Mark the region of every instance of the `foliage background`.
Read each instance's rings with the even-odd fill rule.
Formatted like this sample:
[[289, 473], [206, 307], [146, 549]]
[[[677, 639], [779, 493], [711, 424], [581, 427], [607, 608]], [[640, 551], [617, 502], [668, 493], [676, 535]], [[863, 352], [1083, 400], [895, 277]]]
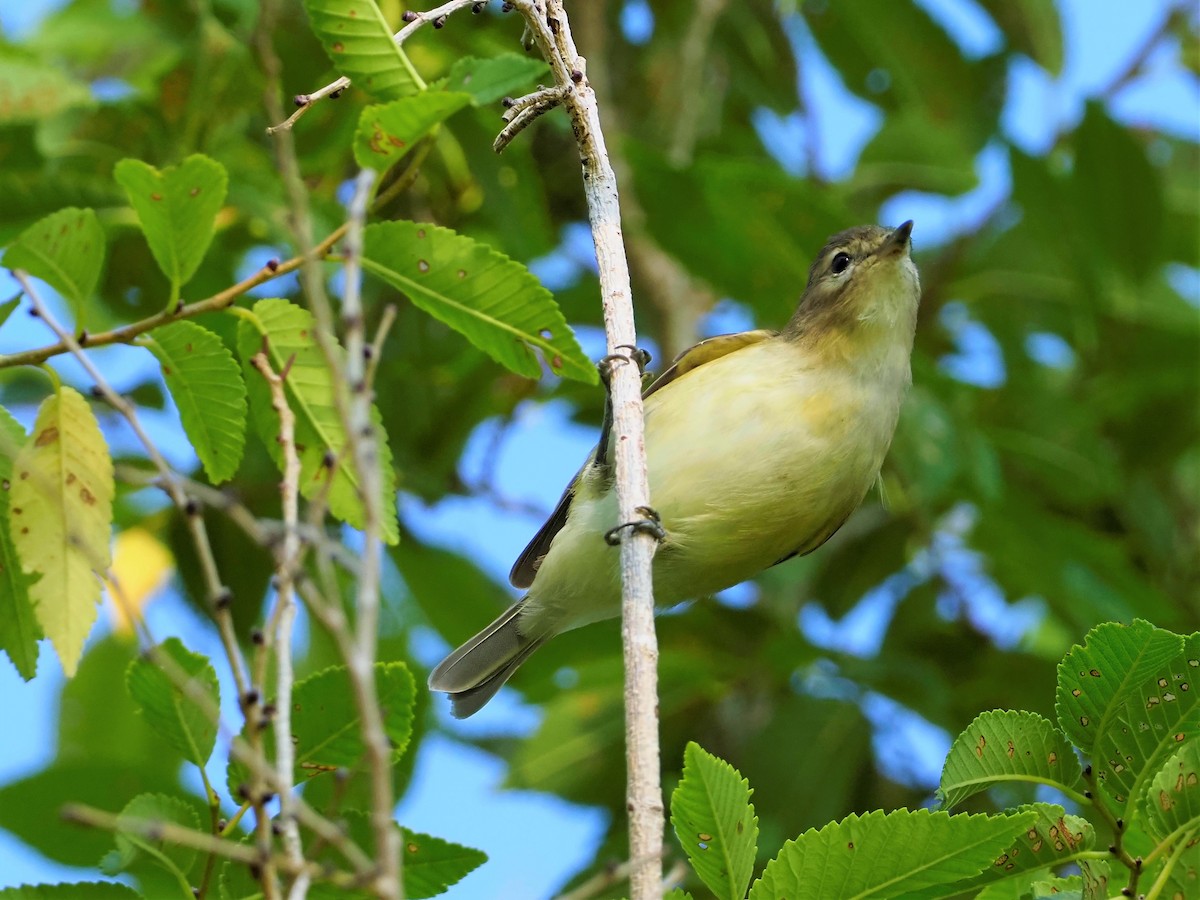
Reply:
[[[884, 476], [886, 509], [875, 496], [821, 553], [770, 571], [754, 584], [661, 618], [663, 755], [669, 792], [689, 739], [730, 761], [755, 785], [764, 848], [849, 811], [925, 803], [950, 736], [992, 706], [1051, 712], [1054, 663], [1094, 622], [1142, 616], [1181, 632], [1200, 619], [1200, 318], [1200, 104], [1196, 15], [1178, 4], [938, 0], [910, 3], [642, 3], [590, 0], [571, 9], [621, 175], [641, 332], [661, 363], [699, 335], [784, 321], [823, 238], [853, 222], [912, 219], [925, 288], [910, 397]], [[110, 171], [122, 156], [167, 166], [198, 150], [230, 169], [230, 195], [213, 248], [185, 296], [204, 297], [287, 251], [284, 193], [263, 128], [265, 79], [254, 44], [258, 3], [236, 0], [170, 4], [74, 0], [0, 46], [0, 244], [44, 214], [69, 204], [97, 207], [109, 236], [109, 261], [92, 329], [157, 312], [167, 291]], [[378, 386], [401, 481], [402, 543], [392, 558], [382, 656], [426, 666], [492, 616], [507, 596], [502, 575], [586, 450], [599, 420], [600, 392], [546, 378], [536, 384], [506, 374], [455, 335], [402, 302]], [[487, 850], [493, 859], [452, 896], [540, 896], [583, 866], [623, 857], [620, 640], [611, 622], [567, 635], [537, 654], [496, 706], [468, 724], [450, 723], [438, 699], [420, 708], [424, 737], [400, 812], [403, 823]], [[95, 640], [76, 680], [64, 687], [49, 656], [31, 685], [0, 664], [0, 696], [16, 738], [1, 755], [0, 825], [59, 864], [90, 865], [109, 843], [56, 822], [57, 801], [82, 795], [114, 810], [138, 790], [178, 778], [130, 713], [119, 675], [134, 648], [117, 632]], [[498, 159], [490, 148], [499, 117], [493, 110], [460, 114], [443, 133], [416, 186], [387, 214], [450, 225], [535, 266], [595, 356], [602, 344], [573, 145], [564, 120], [550, 115]], [[320, 234], [341, 222], [356, 110], [366, 99], [355, 92], [311, 110], [295, 131]], [[179, 523], [157, 495], [124, 491], [117, 499], [120, 526], [143, 525], [175, 554], [177, 573], [147, 613], [157, 636], [182, 631], [191, 647], [210, 653], [208, 626], [189, 598], [197, 578]], [[519, 28], [492, 8], [422, 32], [408, 46], [415, 64], [432, 79], [459, 57], [514, 49]], [[147, 353], [106, 347], [95, 358], [142, 406], [174, 463], [195, 468]], [[286, 96], [326, 83], [330, 71], [298, 4], [283, 3], [271, 34]], [[257, 620], [270, 563], [216, 516], [217, 552], [245, 631]], [[254, 441], [235, 484], [251, 508], [273, 515], [277, 476]], [[0, 885], [55, 875], [14, 839], [0, 836]], [[25, 420], [46, 388], [39, 375], [4, 369], [1, 401]], [[47, 338], [20, 315], [0, 332], [4, 352]], [[313, 631], [299, 663], [301, 674], [329, 663], [330, 651]], [[511, 786], [561, 800], [487, 797], [496, 772]], [[101, 412], [114, 453], [132, 452], [128, 435]], [[399, 299], [368, 281], [369, 309]], [[296, 292], [276, 282], [260, 295]], [[393, 23], [403, 8], [383, 0]]]

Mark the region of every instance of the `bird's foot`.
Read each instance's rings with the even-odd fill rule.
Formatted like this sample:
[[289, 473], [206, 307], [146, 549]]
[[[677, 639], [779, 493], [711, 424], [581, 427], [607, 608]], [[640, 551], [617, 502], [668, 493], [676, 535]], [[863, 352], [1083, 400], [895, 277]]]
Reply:
[[617, 350], [628, 350], [629, 354], [619, 353], [608, 354], [600, 359], [597, 366], [601, 379], [607, 390], [611, 382], [611, 378], [616, 366], [633, 362], [638, 366], [639, 373], [644, 375], [647, 367], [652, 358], [649, 352], [633, 345], [617, 345]]
[[666, 531], [662, 525], [660, 516], [653, 508], [646, 506], [638, 506], [635, 511], [643, 516], [644, 518], [622, 524], [607, 531], [604, 536], [605, 542], [611, 546], [617, 546], [622, 543], [624, 532], [651, 534], [660, 544], [666, 537]]

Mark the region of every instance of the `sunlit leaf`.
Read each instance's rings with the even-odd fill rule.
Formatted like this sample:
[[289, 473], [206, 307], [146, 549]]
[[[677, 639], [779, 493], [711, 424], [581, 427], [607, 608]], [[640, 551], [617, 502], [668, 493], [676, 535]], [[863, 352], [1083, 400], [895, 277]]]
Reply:
[[416, 95], [395, 100], [385, 104], [367, 107], [361, 112], [353, 146], [355, 159], [361, 167], [385, 171], [406, 155], [419, 140], [429, 134], [444, 120], [470, 102], [470, 95], [465, 93], [424, 92]]
[[38, 576], [25, 573], [11, 536], [9, 515], [11, 478], [14, 459], [26, 440], [24, 429], [5, 408], [0, 407], [0, 649], [4, 650], [23, 679], [30, 680], [36, 673], [38, 653], [37, 642], [42, 636], [31, 602], [29, 586]]
[[1003, 782], [1022, 781], [1076, 790], [1081, 777], [1080, 766], [1074, 750], [1062, 734], [1044, 717], [1026, 711], [997, 710], [980, 714], [956, 739], [944, 763], [939, 792], [944, 807], [953, 807], [974, 794]]
[[71, 306], [78, 326], [83, 328], [87, 303], [95, 290], [105, 255], [105, 235], [94, 211], [89, 209], [68, 208], [47, 216], [26, 229], [6, 250], [3, 257], [3, 264], [10, 269], [21, 269], [45, 281], [61, 294]]
[[363, 268], [404, 293], [417, 306], [466, 336], [474, 345], [516, 373], [536, 378], [541, 372], [532, 348], [540, 348], [554, 373], [589, 383], [597, 382], [597, 372], [582, 351], [551, 295], [524, 266], [465, 236], [441, 227], [404, 221], [367, 225], [364, 234]]
[[10, 532], [26, 573], [40, 573], [41, 578], [29, 587], [38, 622], [55, 647], [66, 675], [74, 675], [85, 639], [96, 617], [96, 605], [100, 597], [100, 577], [111, 563], [109, 546], [114, 488], [112, 462], [95, 418], [86, 400], [70, 387], [63, 386], [40, 406], [33, 431], [14, 462], [9, 513]]
[[314, 31], [339, 72], [353, 81], [354, 85], [381, 99], [393, 99], [417, 93], [422, 87], [418, 75], [405, 54], [393, 41], [392, 33], [374, 0], [305, 0], [304, 4]]
[[0, 59], [0, 123], [5, 125], [49, 119], [67, 109], [94, 105], [91, 92], [86, 84], [70, 76], [62, 66], [42, 65], [33, 62], [15, 59]]
[[155, 261], [171, 283], [174, 296], [178, 296], [179, 289], [192, 278], [204, 257], [213, 238], [215, 219], [225, 199], [228, 179], [225, 168], [221, 164], [206, 156], [194, 153], [178, 165], [161, 170], [135, 159], [123, 159], [114, 168], [114, 177], [125, 190], [131, 204], [136, 211]]
[[167, 548], [153, 533], [140, 526], [119, 530], [113, 543], [113, 560], [110, 579], [106, 579], [106, 588], [113, 600], [112, 609], [115, 632], [127, 635], [133, 633], [136, 620], [140, 618], [148, 601], [161, 590], [175, 569], [173, 557]]
[[218, 725], [214, 714], [219, 708], [219, 688], [216, 673], [210, 661], [203, 655], [189, 651], [178, 638], [169, 638], [155, 649], [154, 653], [144, 655], [131, 664], [126, 675], [127, 689], [139, 706], [147, 722], [187, 760], [199, 766], [205, 765], [214, 748]]
[[758, 823], [750, 798], [752, 791], [747, 781], [729, 764], [708, 753], [692, 741], [686, 748], [682, 780], [670, 797], [671, 822], [681, 846], [700, 878], [719, 899], [743, 900], [753, 872], [757, 847]]
[[972, 877], [997, 860], [1021, 833], [1030, 827], [1038, 818], [1034, 812], [998, 816], [970, 815], [951, 816], [942, 812], [902, 809], [887, 813], [880, 811], [851, 816], [787, 842], [752, 887], [748, 900], [819, 900], [828, 896], [893, 897], [912, 894]]
[[178, 321], [159, 328], [143, 338], [145, 344], [159, 360], [166, 383], [179, 410], [182, 424], [211, 481], [219, 483], [231, 478], [239, 466], [244, 448], [247, 409], [245, 384], [236, 361], [222, 340], [214, 333], [192, 322]]
[[[282, 468], [282, 448], [278, 445], [279, 418], [272, 406], [269, 385], [249, 360], [265, 348], [275, 373], [287, 372], [285, 388], [289, 404], [295, 415], [295, 442], [301, 465], [300, 491], [307, 498], [327, 495], [331, 513], [361, 530], [365, 522], [357, 472], [346, 457], [348, 443], [335, 401], [332, 377], [324, 355], [316, 341], [314, 320], [309, 312], [284, 300], [268, 299], [257, 302], [250, 313], [243, 313], [238, 325], [238, 351], [242, 359], [253, 420], [264, 443], [277, 465]], [[378, 408], [371, 406], [381, 472], [381, 534], [388, 544], [399, 540], [395, 508], [395, 480], [391, 452], [380, 422]]]

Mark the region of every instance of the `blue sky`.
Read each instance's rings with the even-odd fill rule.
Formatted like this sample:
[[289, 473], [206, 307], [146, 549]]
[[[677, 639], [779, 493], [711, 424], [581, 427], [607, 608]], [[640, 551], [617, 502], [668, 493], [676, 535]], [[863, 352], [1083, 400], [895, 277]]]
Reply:
[[[449, 898], [501, 900], [545, 896], [586, 858], [604, 826], [603, 814], [544, 796], [498, 790], [504, 767], [498, 760], [448, 737], [436, 736], [421, 745], [414, 784], [397, 811], [406, 826], [486, 850], [492, 861], [448, 893]], [[1003, 119], [1006, 136], [1023, 149], [1038, 153], [1082, 115], [1084, 99], [1112, 80], [1165, 15], [1166, 1], [1061, 0], [1067, 47], [1065, 72], [1055, 80], [1028, 61], [1017, 61], [1010, 72], [1011, 98]], [[548, 510], [594, 440], [592, 431], [572, 424], [562, 402], [520, 408], [500, 447], [495, 479], [501, 493]], [[486, 501], [454, 497], [429, 508], [410, 498], [401, 499], [404, 518], [423, 539], [464, 551], [500, 580], [540, 521], [499, 508]], [[879, 125], [878, 112], [849, 93], [813, 47], [801, 24], [789, 30], [801, 54], [806, 89], [818, 117], [818, 164], [829, 177], [850, 172], [861, 149]], [[44, 651], [35, 682], [23, 684], [7, 661], [0, 661], [0, 695], [8, 735], [0, 761], [0, 784], [38, 770], [51, 750], [61, 673], [52, 654]], [[1152, 126], [1195, 139], [1200, 128], [1200, 100], [1195, 83], [1180, 68], [1177, 53], [1169, 48], [1153, 58], [1149, 72], [1114, 97], [1109, 109], [1122, 121]], [[914, 217], [926, 247], [970, 227], [1008, 189], [1009, 173], [1003, 151], [989, 147], [978, 158], [981, 185], [965, 197], [952, 199], [911, 193], [889, 199], [878, 218], [887, 224]], [[955, 338], [959, 351], [942, 362], [948, 372], [985, 390], [1004, 381], [1004, 362], [988, 332], [972, 322], [966, 309], [951, 304], [941, 323]], [[920, 748], [915, 758], [892, 760], [895, 776], [926, 784], [950, 738], [882, 698], [866, 697], [862, 705], [878, 729], [901, 729], [908, 745]], [[801, 621], [814, 640], [854, 652], [869, 653], [893, 606], [886, 591], [869, 598], [851, 618], [832, 623], [814, 606]], [[972, 56], [995, 49], [1000, 36], [971, 0], [918, 0]], [[85, 874], [51, 865], [0, 831], [0, 887], [32, 881], [76, 880]], [[522, 733], [537, 725], [537, 712], [522, 706], [511, 690], [469, 722], [451, 725], [451, 733]], [[803, 162], [793, 149], [804, 142], [801, 118], [761, 113], [755, 123], [763, 140], [789, 170], [802, 174]], [[562, 248], [534, 266], [550, 287], [569, 281], [588, 253], [586, 230], [566, 230]], [[155, 634], [181, 632], [193, 648], [220, 658], [179, 600], [168, 597], [150, 610]], [[140, 381], [151, 360], [143, 350], [121, 347], [96, 354], [118, 385]], [[176, 465], [189, 469], [195, 462], [174, 437], [177, 417], [171, 408], [145, 416], [152, 433]], [[27, 32], [49, 3], [0, 3], [0, 26], [11, 39]], [[38, 323], [15, 315], [0, 334], [0, 353], [47, 339]], [[641, 0], [626, 4], [624, 27], [631, 40], [653, 40], [653, 16]], [[971, 566], [969, 556], [957, 556], [957, 575], [969, 581], [983, 608], [1005, 601]], [[1069, 360], [1070, 348], [1046, 335], [1030, 342], [1030, 356], [1049, 365]], [[469, 483], [496, 426], [491, 422], [475, 433], [460, 466]], [[723, 303], [704, 326], [711, 333], [749, 325], [737, 306]], [[434, 662], [446, 648], [434, 635], [424, 635], [414, 648], [423, 661]], [[597, 357], [603, 342], [597, 333], [584, 333], [585, 348]], [[60, 372], [86, 385], [74, 363], [60, 358]], [[114, 446], [129, 443], [127, 428], [108, 430]], [[17, 289], [0, 274], [0, 296], [12, 296]], [[31, 410], [13, 410], [28, 424]]]

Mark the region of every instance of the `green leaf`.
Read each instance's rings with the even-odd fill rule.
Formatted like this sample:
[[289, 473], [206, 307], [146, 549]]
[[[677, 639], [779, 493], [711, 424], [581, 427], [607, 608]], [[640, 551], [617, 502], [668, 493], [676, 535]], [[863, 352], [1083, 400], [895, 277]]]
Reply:
[[1007, 710], [981, 713], [956, 739], [945, 761], [938, 793], [944, 807], [953, 807], [970, 797], [999, 783], [1017, 781], [1044, 784], [1074, 792], [1082, 777], [1077, 755], [1065, 737], [1048, 719], [1031, 712]]
[[147, 867], [158, 867], [177, 875], [186, 885], [186, 876], [196, 861], [197, 853], [195, 849], [170, 842], [162, 838], [154, 839], [145, 836], [136, 828], [131, 829], [127, 823], [131, 821], [142, 823], [169, 823], [198, 831], [200, 823], [194, 808], [182, 799], [164, 794], [142, 794], [130, 801], [119, 814], [115, 838], [116, 848], [103, 858], [100, 867], [105, 874], [114, 875], [124, 872], [137, 873]]
[[304, 5], [315, 33], [337, 70], [360, 88], [381, 99], [394, 99], [414, 94], [425, 88], [422, 81], [405, 54], [394, 42], [392, 33], [374, 0], [305, 0]]
[[[403, 851], [403, 870], [404, 896], [410, 900], [423, 900], [443, 893], [488, 860], [483, 852], [430, 836], [400, 828]], [[244, 864], [227, 862], [222, 867], [219, 884], [221, 900], [261, 900], [261, 887], [249, 877]], [[348, 839], [359, 847], [368, 850], [374, 846], [374, 834], [367, 813], [347, 809], [339, 818]], [[310, 888], [308, 896], [314, 900], [369, 900], [376, 895], [364, 891], [332, 886], [318, 881]], [[322, 840], [320, 848], [308, 858], [337, 870], [345, 866], [344, 860], [336, 849]]]
[[160, 170], [136, 159], [122, 159], [114, 169], [114, 178], [124, 189], [139, 219], [149, 247], [159, 267], [172, 284], [172, 302], [178, 297], [180, 288], [195, 274], [213, 238], [215, 219], [224, 202], [228, 179], [224, 166], [209, 157], [195, 153], [179, 165]]
[[22, 295], [19, 293], [9, 300], [0, 304], [0, 328], [4, 325], [18, 306]]
[[4, 408], [0, 406], [0, 649], [4, 650], [23, 679], [29, 682], [36, 674], [38, 653], [37, 642], [43, 635], [37, 622], [29, 592], [30, 584], [39, 576], [27, 574], [23, 569], [10, 533], [9, 506], [9, 494], [14, 457], [27, 438], [21, 424]]
[[541, 59], [509, 52], [490, 58], [463, 57], [456, 60], [440, 87], [452, 92], [465, 92], [471, 95], [471, 103], [476, 106], [493, 103], [508, 95], [515, 94], [527, 87], [536, 78], [548, 72], [549, 66]]
[[244, 449], [247, 411], [246, 388], [237, 363], [223, 341], [214, 333], [192, 322], [178, 321], [159, 328], [140, 339], [159, 360], [167, 386], [179, 409], [182, 424], [210, 480], [219, 484], [236, 474]]
[[385, 171], [405, 156], [419, 140], [434, 131], [441, 122], [471, 102], [471, 95], [464, 93], [424, 92], [414, 96], [406, 97], [385, 104], [366, 107], [361, 113], [353, 145], [355, 159], [361, 167]]
[[980, 0], [980, 4], [996, 22], [1005, 34], [1012, 49], [1025, 54], [1053, 75], [1061, 74], [1063, 59], [1063, 40], [1061, 23], [1057, 8], [1051, 0]]
[[[339, 666], [326, 669], [296, 683], [293, 695], [292, 728], [297, 780], [339, 768], [356, 768], [365, 752], [361, 730], [361, 722], [346, 668]], [[393, 763], [403, 755], [412, 733], [415, 684], [408, 667], [402, 662], [375, 664], [376, 687], [385, 730], [391, 744]]]
[[75, 883], [29, 885], [0, 889], [0, 900], [139, 900], [143, 896], [124, 884], [112, 882], [79, 882]]
[[1123, 809], [1138, 801], [1147, 783], [1183, 741], [1200, 735], [1200, 705], [1193, 689], [1200, 657], [1200, 632], [1185, 639], [1138, 619], [1130, 626], [1107, 622], [1090, 631], [1083, 646], [1074, 646], [1058, 667], [1056, 710], [1060, 726], [1090, 758], [1097, 782]]
[[1170, 757], [1150, 781], [1140, 806], [1139, 812], [1151, 836], [1161, 840], [1174, 835], [1176, 840], [1186, 839], [1200, 831], [1200, 740], [1194, 739], [1186, 742], [1180, 750]]
[[43, 280], [61, 294], [71, 307], [78, 327], [84, 327], [86, 305], [96, 288], [105, 255], [105, 235], [94, 211], [89, 209], [68, 208], [44, 217], [25, 230], [5, 251], [2, 264], [11, 269], [21, 269]]
[[671, 821], [680, 844], [703, 882], [719, 898], [743, 900], [753, 872], [757, 848], [758, 824], [750, 798], [753, 792], [747, 781], [729, 764], [705, 751], [697, 743], [689, 742], [685, 748], [683, 777], [671, 796]]
[[[289, 405], [295, 416], [295, 440], [301, 466], [300, 492], [308, 499], [327, 493], [331, 514], [361, 530], [365, 523], [357, 473], [346, 457], [347, 440], [334, 400], [333, 380], [324, 355], [316, 342], [314, 317], [306, 310], [279, 298], [256, 302], [252, 312], [240, 310], [237, 345], [243, 363], [253, 422], [275, 463], [282, 469], [282, 448], [278, 445], [279, 421], [272, 404], [269, 385], [249, 360], [265, 346], [275, 373], [287, 371], [285, 387]], [[381, 472], [382, 536], [387, 543], [395, 544], [399, 537], [395, 508], [395, 478], [391, 453], [376, 405], [371, 406]], [[326, 465], [328, 458], [336, 461], [334, 468]]]
[[466, 336], [477, 347], [516, 373], [535, 378], [542, 373], [531, 348], [541, 348], [552, 370], [561, 375], [589, 383], [597, 383], [597, 372], [580, 348], [552, 296], [525, 267], [478, 242], [442, 227], [405, 221], [370, 224], [364, 231], [363, 268], [404, 293], [415, 305]]
[[785, 845], [777, 857], [770, 862], [749, 893], [749, 900], [821, 900], [830, 896], [866, 898], [918, 895], [919, 891], [971, 878], [998, 859], [1018, 836], [1038, 819], [1034, 812], [998, 816], [949, 814], [922, 809], [913, 811], [902, 809], [887, 813], [876, 811], [860, 816], [855, 814], [817, 830], [811, 829]]
[[0, 125], [43, 121], [71, 108], [94, 106], [95, 102], [88, 85], [68, 75], [62, 65], [43, 65], [29, 61], [14, 59], [0, 59]]
[[219, 686], [214, 668], [204, 655], [189, 651], [178, 638], [172, 637], [159, 645], [153, 653], [141, 657], [130, 664], [126, 677], [127, 690], [139, 706], [147, 722], [172, 746], [181, 752], [185, 759], [199, 766], [206, 765], [214, 747], [218, 726], [212, 712], [219, 709]]
[[40, 573], [42, 577], [30, 585], [30, 595], [39, 624], [56, 648], [65, 673], [73, 676], [86, 638], [94, 621], [102, 587], [99, 578], [111, 564], [109, 547], [114, 489], [112, 461], [96, 420], [86, 400], [73, 388], [61, 386], [56, 394], [46, 399], [39, 409], [34, 428], [14, 463], [10, 494], [9, 530], [26, 574]]
[[1033, 813], [1036, 817], [1027, 828], [1015, 835], [1010, 845], [988, 866], [971, 878], [904, 895], [912, 899], [937, 900], [977, 892], [991, 885], [1022, 880], [1022, 876], [1030, 876], [1076, 862], [1093, 848], [1095, 838], [1094, 829], [1086, 819], [1066, 814], [1062, 807], [1042, 802], [1020, 807], [1015, 811], [1025, 814]]

